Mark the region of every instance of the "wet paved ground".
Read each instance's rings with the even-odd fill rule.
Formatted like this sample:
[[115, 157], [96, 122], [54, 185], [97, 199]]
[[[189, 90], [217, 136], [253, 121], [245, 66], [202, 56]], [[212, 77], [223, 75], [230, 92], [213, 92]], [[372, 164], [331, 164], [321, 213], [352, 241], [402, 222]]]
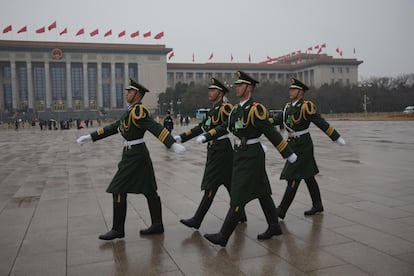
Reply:
[[[177, 155], [169, 151], [148, 133], [145, 138], [151, 152], [163, 206], [165, 234], [142, 238], [138, 231], [151, 223], [145, 198], [141, 195], [129, 195], [125, 239], [109, 242], [100, 241], [97, 236], [112, 227], [112, 198], [104, 191], [115, 172], [121, 149], [120, 137], [116, 136], [80, 147], [74, 142], [78, 136], [88, 133], [93, 129], [42, 132], [38, 129], [0, 130], [0, 275], [414, 275], [414, 122], [366, 122], [332, 121], [348, 143], [344, 148], [333, 143], [315, 127], [311, 131], [315, 144], [316, 157], [321, 172], [318, 177], [325, 209], [325, 214], [304, 218], [303, 211], [310, 207], [311, 202], [305, 184], [300, 186], [295, 200], [281, 225], [284, 235], [267, 241], [259, 241], [255, 237], [266, 229], [265, 219], [256, 199], [246, 206], [248, 222], [237, 227], [226, 248], [214, 246], [203, 238], [203, 234], [217, 232], [220, 228], [228, 207], [229, 197], [222, 187], [198, 232], [181, 225], [178, 219], [192, 216], [201, 198], [200, 186], [206, 149], [194, 141], [186, 142], [187, 152], [183, 155]], [[267, 169], [272, 185], [274, 200], [278, 205], [286, 184], [278, 178], [284, 162], [267, 141]], [[178, 127], [172, 134], [176, 134], [184, 128]]]

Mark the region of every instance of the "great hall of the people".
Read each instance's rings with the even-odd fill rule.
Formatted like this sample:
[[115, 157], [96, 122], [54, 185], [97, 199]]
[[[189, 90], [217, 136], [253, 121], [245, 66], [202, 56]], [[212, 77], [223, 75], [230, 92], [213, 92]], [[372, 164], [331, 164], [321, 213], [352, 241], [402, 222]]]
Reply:
[[167, 61], [167, 55], [173, 49], [162, 45], [50, 42], [0, 40], [0, 112], [12, 114], [21, 111], [41, 113], [46, 112], [83, 112], [105, 110], [117, 110], [125, 108], [125, 88], [130, 77], [147, 87], [150, 91], [145, 97], [145, 104], [152, 112], [157, 110], [158, 95], [178, 83], [208, 83], [212, 76], [226, 83], [233, 83], [236, 70], [243, 70], [261, 82], [265, 81], [287, 83], [291, 77], [295, 77], [316, 88], [324, 84], [338, 83], [347, 86], [358, 84], [358, 66], [363, 62], [356, 59], [344, 58], [334, 58], [326, 54], [308, 54], [292, 55], [287, 61], [271, 63], [172, 63]]

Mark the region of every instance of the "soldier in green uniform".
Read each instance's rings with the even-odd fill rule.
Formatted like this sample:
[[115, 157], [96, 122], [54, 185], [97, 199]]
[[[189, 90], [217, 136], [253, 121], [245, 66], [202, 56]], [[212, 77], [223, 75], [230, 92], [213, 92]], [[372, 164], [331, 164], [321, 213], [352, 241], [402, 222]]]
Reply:
[[319, 128], [332, 140], [340, 145], [344, 145], [345, 141], [340, 135], [318, 112], [314, 103], [303, 99], [305, 91], [309, 89], [306, 85], [292, 77], [289, 89], [289, 96], [291, 101], [286, 104], [282, 113], [280, 113], [273, 118], [275, 125], [283, 125], [288, 133], [288, 144], [298, 156], [298, 160], [293, 164], [286, 162], [280, 178], [287, 180], [287, 186], [279, 207], [277, 208], [278, 216], [283, 219], [296, 194], [300, 181], [304, 179], [310, 194], [312, 201], [312, 208], [304, 212], [304, 215], [312, 215], [324, 211], [321, 199], [320, 191], [315, 176], [319, 171], [314, 156], [314, 149], [312, 140], [309, 131], [309, 126], [311, 122]]
[[129, 105], [127, 111], [115, 122], [88, 135], [82, 136], [76, 140], [81, 145], [85, 143], [102, 139], [120, 132], [124, 140], [124, 145], [122, 153], [122, 159], [118, 165], [118, 170], [112, 180], [106, 191], [113, 194], [113, 226], [111, 230], [105, 234], [98, 236], [103, 240], [111, 240], [125, 237], [124, 228], [127, 206], [127, 193], [144, 194], [147, 200], [151, 217], [152, 225], [147, 229], [139, 231], [143, 235], [158, 234], [164, 232], [162, 220], [161, 203], [160, 198], [157, 192], [157, 187], [152, 162], [147, 148], [143, 139], [144, 133], [148, 130], [170, 149], [177, 153], [181, 153], [185, 151], [185, 147], [175, 142], [168, 130], [151, 118], [147, 109], [142, 105], [141, 101], [148, 89], [131, 79], [127, 89], [126, 99]]
[[197, 142], [202, 143], [221, 137], [229, 132], [233, 133], [235, 137], [234, 145], [232, 174], [231, 195], [230, 207], [220, 232], [213, 234], [205, 234], [204, 237], [214, 244], [218, 244], [224, 247], [227, 243], [229, 238], [237, 225], [245, 205], [253, 199], [259, 199], [260, 204], [265, 216], [268, 226], [267, 230], [263, 233], [258, 235], [257, 239], [269, 239], [273, 236], [282, 234], [278, 221], [275, 205], [271, 196], [271, 189], [268, 177], [265, 168], [265, 154], [259, 139], [262, 134], [275, 146], [277, 150], [284, 158], [288, 158], [289, 162], [295, 162], [296, 156], [282, 137], [268, 119], [268, 111], [263, 105], [254, 101], [251, 97], [253, 90], [258, 82], [242, 71], [237, 71], [238, 78], [235, 82], [236, 88], [236, 93], [239, 98], [240, 103], [234, 106], [226, 122], [202, 135], [197, 138]]
[[[231, 176], [233, 153], [233, 149], [227, 133], [208, 142], [207, 151], [207, 158], [201, 188], [205, 193], [198, 208], [194, 216], [188, 219], [181, 219], [180, 222], [189, 227], [199, 229], [200, 225], [211, 205], [215, 195], [220, 185], [224, 186], [230, 194]], [[215, 78], [211, 78], [211, 82], [209, 87], [208, 98], [213, 105], [205, 117], [197, 126], [174, 137], [178, 143], [185, 142], [216, 127], [226, 121], [229, 114], [233, 106], [223, 100], [224, 95], [230, 90]], [[240, 217], [242, 222], [246, 221], [245, 214]]]

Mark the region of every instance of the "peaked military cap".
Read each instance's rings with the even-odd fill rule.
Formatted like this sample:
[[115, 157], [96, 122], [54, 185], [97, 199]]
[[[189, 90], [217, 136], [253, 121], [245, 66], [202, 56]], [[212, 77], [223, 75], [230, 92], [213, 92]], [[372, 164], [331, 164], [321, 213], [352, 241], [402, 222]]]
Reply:
[[234, 83], [236, 84], [245, 83], [255, 86], [259, 82], [248, 75], [242, 71], [237, 71], [236, 73], [238, 78]]
[[143, 93], [148, 92], [149, 92], [149, 90], [143, 86], [136, 82], [130, 78], [129, 81], [129, 86], [124, 90], [128, 90], [132, 89]]
[[224, 93], [229, 92], [228, 88], [221, 83], [221, 82], [214, 78], [211, 78], [210, 87], [209, 85], [208, 89], [218, 89], [222, 91]]
[[294, 78], [291, 78], [291, 86], [290, 84], [289, 88], [300, 89], [304, 91], [309, 90], [308, 86], [307, 86], [300, 81]]

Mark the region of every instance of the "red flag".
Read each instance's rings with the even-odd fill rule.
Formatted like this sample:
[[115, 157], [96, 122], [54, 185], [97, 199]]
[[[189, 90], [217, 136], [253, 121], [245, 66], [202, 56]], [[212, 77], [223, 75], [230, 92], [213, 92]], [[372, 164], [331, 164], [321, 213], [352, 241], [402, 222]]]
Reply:
[[168, 56], [169, 61], [173, 56], [174, 58], [174, 51], [172, 51]]
[[104, 35], [104, 37], [106, 37], [112, 35], [112, 29], [108, 30]]
[[232, 62], [234, 58], [232, 54], [231, 55], [230, 59]]
[[322, 47], [320, 47], [317, 53], [318, 54], [320, 54], [322, 51]]
[[81, 28], [76, 34], [76, 36], [83, 35], [84, 33], [84, 28]]
[[91, 38], [92, 37], [99, 34], [99, 30], [97, 29], [96, 29], [90, 33]]
[[123, 31], [121, 31], [118, 35], [119, 38], [125, 36], [126, 32], [125, 30]]
[[151, 36], [151, 31], [148, 32], [143, 34], [144, 39], [145, 38]]
[[137, 32], [131, 33], [130, 37], [133, 38], [137, 37], [138, 35], [139, 37], [139, 31], [135, 31]]
[[12, 25], [11, 25], [7, 26], [7, 27], [3, 29], [3, 33], [6, 33], [12, 31]]
[[299, 55], [298, 60], [299, 63], [302, 62], [302, 57], [303, 56]]
[[48, 30], [51, 31], [51, 30], [56, 28], [57, 27], [56, 22], [55, 20], [53, 23], [48, 26]]
[[67, 28], [63, 29], [59, 34], [60, 36], [64, 34], [67, 34]]
[[313, 47], [312, 46], [310, 47], [307, 48], [308, 51], [312, 51]]
[[161, 32], [157, 34], [154, 36], [154, 39], [160, 39], [164, 36], [164, 32]]
[[19, 29], [17, 33], [19, 34], [20, 33], [27, 32], [27, 26], [22, 27], [21, 29]]
[[208, 60], [212, 60], [214, 56], [214, 55], [215, 54], [211, 53], [208, 59]]
[[326, 48], [326, 43], [323, 43], [321, 46], [321, 48]]
[[45, 27], [42, 27], [38, 29], [37, 28], [36, 33], [44, 33], [45, 31]]
[[341, 57], [343, 54], [343, 52], [341, 50], [339, 54], [340, 54]]
[[338, 48], [336, 48], [336, 52], [339, 53], [340, 51], [340, 49]]

